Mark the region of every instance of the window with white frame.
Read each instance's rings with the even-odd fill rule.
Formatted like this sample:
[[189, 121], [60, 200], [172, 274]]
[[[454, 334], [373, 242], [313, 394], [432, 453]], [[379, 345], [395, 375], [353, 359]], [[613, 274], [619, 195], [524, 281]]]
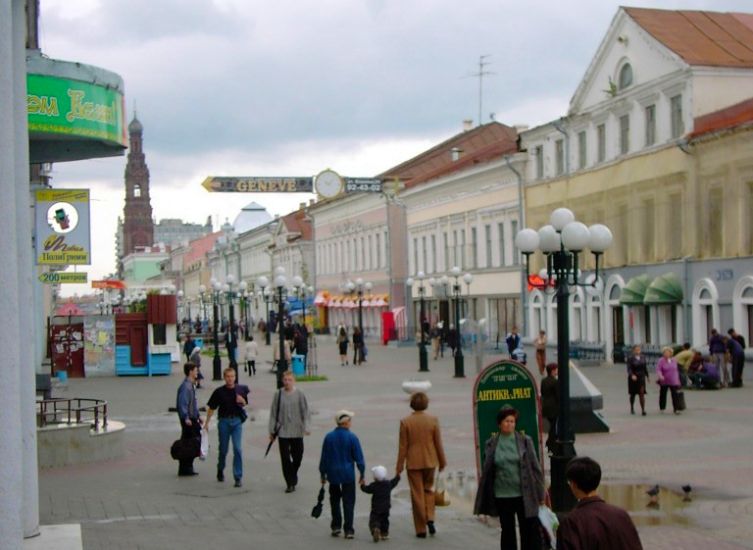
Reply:
[[601, 124], [597, 125], [597, 158], [598, 162], [604, 162], [606, 159], [606, 127], [605, 122]]
[[367, 268], [370, 269], [374, 269], [373, 258], [373, 237], [370, 233], [370, 235], [368, 235], [368, 264]]
[[543, 146], [539, 145], [534, 148], [535, 163], [536, 171], [536, 179], [543, 179], [544, 175], [544, 161]]
[[670, 111], [671, 133], [671, 138], [677, 138], [684, 134], [684, 126], [682, 104], [682, 95], [678, 94], [670, 98]]
[[633, 72], [630, 63], [625, 63], [621, 68], [619, 74], [618, 82], [619, 90], [622, 90], [630, 86], [633, 82]]
[[437, 256], [436, 235], [432, 233], [431, 238], [431, 245], [432, 267], [432, 273], [437, 273]]
[[[513, 265], [519, 265], [519, 253], [517, 248], [514, 242], [514, 238], [513, 236], [512, 251], [513, 255], [512, 262]], [[511, 220], [511, 232], [510, 232], [512, 236], [516, 235], [518, 231], [518, 220]]]
[[470, 268], [474, 269], [478, 267], [478, 257], [477, 234], [477, 228], [472, 226], [471, 231], [471, 244], [470, 242], [471, 263]]
[[645, 119], [645, 145], [650, 146], [656, 144], [656, 106], [652, 104], [645, 107], [644, 111]]
[[505, 226], [504, 222], [500, 222], [497, 224], [498, 228], [499, 250], [499, 266], [506, 266], [507, 264], [506, 260], [505, 239]]
[[412, 270], [414, 274], [417, 274], [418, 270], [418, 257], [419, 259], [418, 250], [418, 238], [414, 238], [413, 241], [413, 255], [414, 261], [413, 270]]
[[376, 240], [376, 266], [378, 269], [382, 267], [381, 240], [381, 238], [379, 233], [378, 232], [375, 236]]
[[630, 117], [628, 113], [619, 117], [620, 140], [619, 141], [621, 154], [627, 154], [630, 150]]
[[564, 173], [565, 168], [564, 155], [564, 140], [560, 139], [555, 141], [555, 167], [556, 175], [560, 175]]
[[492, 267], [492, 233], [490, 224], [485, 224], [485, 265], [488, 269]]
[[443, 234], [444, 254], [444, 271], [448, 271], [450, 268], [450, 254], [449, 237], [448, 232], [445, 231]]
[[422, 269], [424, 272], [428, 272], [428, 256], [427, 241], [426, 236], [421, 236], [422, 254]]
[[578, 132], [578, 168], [583, 170], [586, 166], [587, 162], [587, 135], [585, 130]]

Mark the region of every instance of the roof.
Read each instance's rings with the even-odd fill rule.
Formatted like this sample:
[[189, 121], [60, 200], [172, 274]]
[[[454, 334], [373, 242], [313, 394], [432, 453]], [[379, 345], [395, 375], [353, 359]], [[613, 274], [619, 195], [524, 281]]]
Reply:
[[307, 217], [305, 210], [299, 209], [281, 218], [287, 232], [290, 233], [300, 235], [300, 240], [312, 240], [313, 235], [311, 222]]
[[676, 54], [690, 65], [701, 66], [732, 67], [753, 67], [753, 14], [712, 12], [706, 11], [667, 10], [625, 7], [625, 11], [633, 20], [653, 37]]
[[272, 216], [267, 212], [266, 208], [255, 202], [251, 202], [242, 208], [241, 212], [237, 215], [233, 223], [233, 228], [237, 234], [241, 234], [256, 228], [272, 220]]
[[[478, 164], [501, 158], [503, 154], [517, 152], [517, 131], [513, 128], [497, 122], [491, 122], [460, 133], [424, 152], [382, 173], [378, 177], [384, 180], [399, 179], [408, 187]], [[452, 161], [452, 149], [460, 149], [460, 160]]]
[[219, 232], [215, 232], [197, 239], [190, 241], [188, 245], [187, 250], [183, 257], [183, 262], [184, 266], [190, 265], [199, 260], [203, 259], [207, 252], [209, 252], [213, 247], [218, 238], [223, 233]]
[[688, 135], [689, 139], [697, 138], [704, 135], [724, 130], [732, 129], [744, 125], [753, 124], [753, 98], [744, 101], [723, 109], [695, 118], [693, 132]]

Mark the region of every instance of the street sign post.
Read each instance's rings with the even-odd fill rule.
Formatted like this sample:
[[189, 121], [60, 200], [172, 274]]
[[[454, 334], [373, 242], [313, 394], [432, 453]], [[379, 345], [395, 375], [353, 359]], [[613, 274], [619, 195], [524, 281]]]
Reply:
[[88, 280], [88, 273], [84, 272], [44, 272], [39, 275], [38, 280], [43, 283], [48, 284], [85, 284]]
[[483, 461], [482, 453], [485, 442], [499, 431], [496, 421], [496, 414], [505, 404], [513, 407], [520, 413], [516, 425], [516, 430], [532, 438], [539, 460], [543, 465], [540, 423], [540, 406], [536, 382], [524, 365], [513, 360], [503, 360], [489, 365], [478, 376], [474, 385], [473, 402], [477, 468], [479, 472]]

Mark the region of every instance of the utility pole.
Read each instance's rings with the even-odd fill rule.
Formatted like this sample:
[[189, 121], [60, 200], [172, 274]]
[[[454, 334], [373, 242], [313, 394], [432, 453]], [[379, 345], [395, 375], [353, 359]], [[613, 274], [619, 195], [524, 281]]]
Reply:
[[472, 73], [471, 76], [479, 78], [479, 86], [478, 99], [479, 103], [478, 112], [478, 125], [482, 125], [483, 85], [483, 76], [488, 75], [496, 74], [496, 73], [484, 70], [490, 63], [487, 58], [491, 57], [491, 54], [486, 54], [484, 55], [480, 55], [478, 64], [479, 68], [477, 73]]

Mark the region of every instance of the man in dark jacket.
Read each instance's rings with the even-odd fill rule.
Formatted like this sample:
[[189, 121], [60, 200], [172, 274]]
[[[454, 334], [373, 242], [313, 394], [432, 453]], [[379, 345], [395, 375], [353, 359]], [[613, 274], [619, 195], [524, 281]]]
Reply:
[[[176, 408], [181, 426], [181, 440], [195, 440], [200, 438], [201, 430], [201, 424], [195, 391], [195, 386], [197, 373], [197, 369], [195, 364], [189, 362], [184, 365], [184, 370], [185, 378], [178, 389], [176, 403]], [[197, 475], [193, 468], [193, 464], [194, 458], [179, 460], [178, 476], [190, 476]], [[199, 445], [196, 444], [197, 450]]]
[[521, 342], [521, 338], [517, 331], [517, 327], [514, 326], [511, 333], [508, 334], [506, 338], [506, 342], [509, 354], [512, 359], [513, 357], [514, 351], [520, 347]]
[[587, 457], [576, 457], [569, 462], [566, 471], [566, 476], [572, 491], [578, 502], [574, 510], [561, 521], [557, 533], [557, 549], [562, 550], [642, 550], [642, 545], [636, 528], [627, 512], [618, 507], [608, 504], [598, 496], [597, 489], [601, 479], [601, 468], [597, 462]]
[[726, 364], [725, 355], [726, 348], [722, 337], [716, 329], [712, 328], [710, 333], [709, 344], [709, 353], [713, 359], [722, 377], [723, 386], [726, 387], [729, 383], [729, 371]]
[[550, 363], [546, 365], [547, 376], [541, 381], [541, 387], [542, 416], [547, 419], [549, 426], [546, 446], [550, 454], [554, 453], [554, 447], [556, 440], [556, 424], [559, 411], [559, 398], [558, 365], [555, 363]]
[[731, 386], [737, 388], [742, 387], [742, 376], [745, 360], [745, 355], [743, 347], [740, 344], [738, 340], [733, 337], [725, 337], [724, 342], [730, 357], [732, 368], [732, 379]]

